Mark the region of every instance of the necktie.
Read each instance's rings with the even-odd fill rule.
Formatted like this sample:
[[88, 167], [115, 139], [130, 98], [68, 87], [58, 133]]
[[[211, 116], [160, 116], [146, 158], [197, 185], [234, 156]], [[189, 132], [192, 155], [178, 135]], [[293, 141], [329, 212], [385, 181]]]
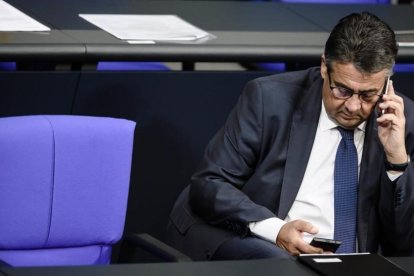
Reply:
[[348, 130], [338, 127], [338, 129], [342, 136], [342, 139], [338, 147], [335, 161], [334, 178], [334, 210], [335, 214], [334, 231], [334, 239], [342, 241], [341, 245], [338, 249], [337, 253], [352, 253], [356, 251], [356, 228], [357, 206], [358, 184], [358, 160], [356, 148], [354, 142], [354, 130]]

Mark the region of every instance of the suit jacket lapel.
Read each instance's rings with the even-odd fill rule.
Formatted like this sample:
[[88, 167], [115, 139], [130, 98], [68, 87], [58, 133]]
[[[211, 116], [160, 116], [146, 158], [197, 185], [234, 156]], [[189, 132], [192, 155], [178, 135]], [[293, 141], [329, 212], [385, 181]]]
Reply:
[[307, 165], [313, 144], [320, 115], [322, 100], [322, 80], [316, 82], [310, 87], [309, 91], [304, 91], [303, 96], [297, 107], [294, 115], [292, 119], [292, 123], [287, 153], [287, 158], [285, 166], [284, 175], [279, 206], [278, 213], [279, 218], [284, 219], [287, 215], [295, 199], [300, 187]]

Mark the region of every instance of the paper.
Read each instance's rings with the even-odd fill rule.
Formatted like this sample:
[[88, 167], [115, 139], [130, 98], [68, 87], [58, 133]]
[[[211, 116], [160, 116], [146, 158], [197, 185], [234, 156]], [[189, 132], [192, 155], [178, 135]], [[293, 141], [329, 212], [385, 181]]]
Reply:
[[80, 17], [84, 19], [109, 33], [118, 38], [133, 43], [133, 41], [192, 41], [209, 36], [210, 34], [192, 25], [175, 15], [131, 15], [109, 14], [79, 14]]
[[0, 31], [50, 31], [50, 28], [40, 23], [35, 20], [12, 6], [4, 1], [0, 0]]
[[338, 263], [342, 262], [342, 260], [338, 258], [313, 258], [313, 262], [314, 261], [318, 263]]

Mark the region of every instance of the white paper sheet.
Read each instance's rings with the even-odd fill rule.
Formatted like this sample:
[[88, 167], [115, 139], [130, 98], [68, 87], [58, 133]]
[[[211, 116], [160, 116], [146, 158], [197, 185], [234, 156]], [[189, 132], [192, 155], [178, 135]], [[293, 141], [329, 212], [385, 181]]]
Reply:
[[20, 11], [4, 1], [0, 0], [0, 31], [50, 31], [50, 28], [42, 24]]
[[79, 14], [80, 17], [84, 19], [109, 33], [118, 38], [124, 40], [132, 41], [136, 40], [157, 41], [193, 41], [208, 36], [208, 33], [194, 26], [175, 15], [131, 15], [109, 14]]

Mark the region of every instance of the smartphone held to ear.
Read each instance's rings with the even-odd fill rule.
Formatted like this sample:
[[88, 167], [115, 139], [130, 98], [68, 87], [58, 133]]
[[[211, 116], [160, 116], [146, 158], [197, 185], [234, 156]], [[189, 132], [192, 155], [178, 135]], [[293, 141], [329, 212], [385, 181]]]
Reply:
[[319, 238], [315, 237], [309, 244], [315, 247], [322, 248], [324, 251], [329, 252], [335, 253], [338, 248], [341, 244], [343, 242], [339, 241], [330, 239]]
[[[390, 81], [390, 74], [387, 79], [386, 84], [384, 87], [384, 89], [382, 93], [382, 95], [386, 95], [388, 92]], [[381, 109], [380, 114], [380, 116], [384, 114], [385, 114], [386, 110], [385, 109]]]

